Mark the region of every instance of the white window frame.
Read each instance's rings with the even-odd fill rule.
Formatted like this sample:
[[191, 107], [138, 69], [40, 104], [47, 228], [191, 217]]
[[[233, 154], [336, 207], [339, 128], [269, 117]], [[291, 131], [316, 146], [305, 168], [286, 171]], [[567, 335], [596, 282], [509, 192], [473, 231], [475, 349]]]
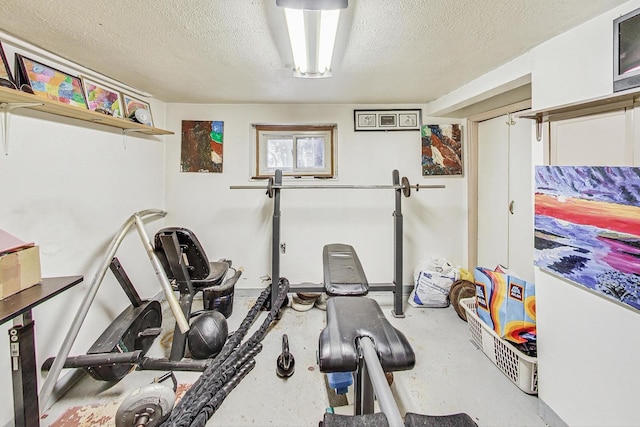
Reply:
[[[292, 147], [293, 151], [293, 169], [290, 171], [283, 170], [283, 177], [310, 177], [333, 178], [336, 176], [336, 160], [335, 150], [336, 146], [337, 124], [309, 125], [282, 125], [254, 124], [255, 138], [254, 144], [255, 152], [254, 160], [255, 164], [253, 178], [264, 179], [275, 175], [275, 169], [267, 168], [267, 143], [270, 138], [292, 138], [294, 142]], [[325, 140], [324, 152], [325, 166], [323, 169], [313, 168], [295, 168], [297, 152], [296, 145], [296, 139], [302, 137], [309, 137], [311, 136], [322, 136]]]

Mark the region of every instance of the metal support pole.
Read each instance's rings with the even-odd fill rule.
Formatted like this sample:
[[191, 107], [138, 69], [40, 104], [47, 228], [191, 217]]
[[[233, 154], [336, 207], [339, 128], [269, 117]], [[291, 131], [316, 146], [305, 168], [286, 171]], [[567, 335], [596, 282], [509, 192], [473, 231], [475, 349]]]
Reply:
[[34, 324], [31, 317], [31, 310], [22, 315], [22, 321], [14, 320], [14, 325], [9, 331], [12, 378], [14, 402], [14, 422], [16, 427], [22, 427], [39, 426], [39, 413], [37, 385], [37, 377], [35, 355]]
[[[395, 287], [394, 292], [394, 308], [392, 312], [393, 317], [405, 318], [403, 310], [403, 296], [402, 292], [403, 278], [403, 227], [402, 204], [402, 190], [399, 188], [395, 190], [395, 209], [393, 214], [394, 220], [394, 277], [393, 279]], [[393, 186], [399, 185], [399, 171], [395, 169], [392, 173]]]
[[[386, 415], [389, 427], [403, 427], [404, 425], [398, 406], [394, 398], [379, 360], [372, 340], [368, 337], [362, 337], [359, 341], [359, 346], [365, 363], [367, 375], [375, 393], [381, 411]], [[371, 406], [374, 406], [372, 401]]]
[[374, 414], [374, 392], [370, 376], [368, 371], [366, 361], [361, 353], [358, 362], [358, 367], [355, 374], [355, 382], [356, 386], [354, 391], [355, 395], [354, 415]]
[[[280, 275], [280, 226], [281, 217], [280, 206], [280, 188], [275, 187], [273, 191], [274, 199], [274, 203], [272, 225], [272, 269], [271, 278], [272, 282], [271, 291], [271, 308], [276, 302], [279, 289]], [[282, 183], [282, 171], [278, 169], [275, 173], [275, 178], [274, 182], [279, 187]]]

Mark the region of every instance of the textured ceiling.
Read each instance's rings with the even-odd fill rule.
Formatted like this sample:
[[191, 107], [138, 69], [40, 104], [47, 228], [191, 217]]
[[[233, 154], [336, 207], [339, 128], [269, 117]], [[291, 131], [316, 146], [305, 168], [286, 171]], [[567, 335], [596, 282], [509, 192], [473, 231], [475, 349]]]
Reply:
[[286, 40], [286, 28], [282, 11], [275, 7], [275, 0], [121, 0], [99, 1], [75, 0], [1, 0], [0, 30], [77, 63], [146, 92], [165, 102], [222, 103], [425, 103], [451, 91], [547, 40], [628, 0], [352, 0], [340, 29], [344, 38], [334, 54], [334, 77], [327, 79], [295, 79], [291, 74], [292, 63]]

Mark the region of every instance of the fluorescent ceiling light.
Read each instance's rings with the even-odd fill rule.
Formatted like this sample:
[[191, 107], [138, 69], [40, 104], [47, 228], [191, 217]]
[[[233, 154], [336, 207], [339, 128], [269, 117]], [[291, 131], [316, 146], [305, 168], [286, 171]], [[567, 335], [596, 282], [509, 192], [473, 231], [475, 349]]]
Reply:
[[332, 58], [340, 15], [340, 10], [331, 10], [329, 11], [322, 11], [320, 20], [320, 37], [318, 49], [318, 71], [323, 72], [330, 71]]
[[284, 8], [291, 47], [294, 59], [295, 69], [301, 73], [307, 73], [307, 59], [306, 36], [304, 21], [304, 10]]
[[284, 7], [288, 31], [295, 65], [294, 76], [309, 78], [331, 77], [331, 64], [340, 15], [340, 9], [348, 7], [348, 0], [276, 0], [276, 5]]

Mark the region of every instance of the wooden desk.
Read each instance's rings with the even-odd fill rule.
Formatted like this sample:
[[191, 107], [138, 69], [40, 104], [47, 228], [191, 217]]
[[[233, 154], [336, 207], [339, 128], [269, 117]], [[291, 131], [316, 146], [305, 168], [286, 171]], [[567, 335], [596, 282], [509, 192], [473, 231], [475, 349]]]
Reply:
[[83, 276], [68, 276], [66, 277], [43, 278], [40, 283], [0, 301], [0, 325], [13, 319], [13, 326], [9, 331], [10, 349], [14, 405], [14, 422], [16, 427], [30, 426], [39, 426], [39, 416], [36, 360], [34, 334], [34, 323], [32, 317], [31, 309], [83, 281]]

